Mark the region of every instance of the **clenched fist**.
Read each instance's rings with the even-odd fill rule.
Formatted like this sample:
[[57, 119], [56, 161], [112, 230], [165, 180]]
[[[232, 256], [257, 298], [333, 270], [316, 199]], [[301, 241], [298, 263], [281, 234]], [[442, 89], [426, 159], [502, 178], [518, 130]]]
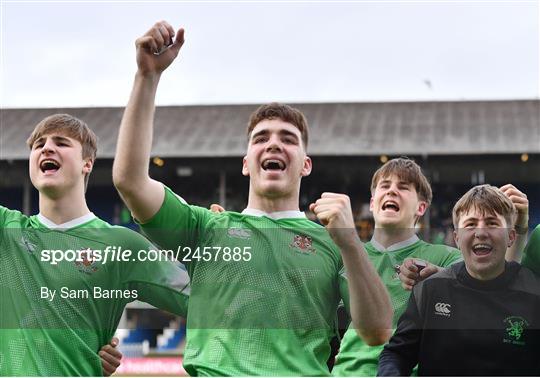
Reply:
[[137, 54], [137, 64], [139, 72], [143, 74], [161, 74], [174, 60], [177, 56], [184, 42], [184, 29], [180, 28], [176, 33], [170, 24], [165, 21], [161, 21], [157, 23], [141, 37], [137, 39], [135, 43]]
[[310, 209], [327, 229], [334, 242], [342, 249], [356, 245], [359, 240], [356, 231], [349, 197], [343, 194], [324, 192], [317, 201], [309, 206]]

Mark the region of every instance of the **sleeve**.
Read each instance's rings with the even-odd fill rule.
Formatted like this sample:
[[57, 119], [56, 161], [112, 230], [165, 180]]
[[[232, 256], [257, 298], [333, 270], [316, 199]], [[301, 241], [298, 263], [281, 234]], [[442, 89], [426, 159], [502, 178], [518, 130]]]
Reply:
[[522, 265], [528, 268], [540, 276], [540, 225], [538, 225], [533, 231], [527, 244], [524, 250], [524, 255], [522, 261]]
[[[121, 284], [131, 290], [136, 290], [137, 294], [137, 299], [148, 303], [158, 308], [181, 316], [186, 317], [187, 313], [190, 290], [189, 276], [184, 266], [172, 260], [171, 257], [163, 254], [155, 254], [155, 258], [160, 257], [155, 261], [149, 261], [150, 254], [138, 256], [132, 261], [121, 265]], [[151, 250], [158, 251], [155, 247], [141, 235], [133, 231], [129, 230], [130, 234], [130, 249], [136, 253], [141, 250], [147, 251]]]
[[6, 221], [6, 220], [8, 209], [2, 206], [0, 206], [0, 227], [2, 227], [5, 225]]
[[418, 308], [415, 295], [411, 295], [406, 310], [399, 319], [396, 331], [381, 353], [379, 360], [378, 376], [410, 376], [414, 367], [418, 362], [418, 357], [420, 342], [422, 335], [422, 320]]
[[182, 247], [197, 248], [201, 234], [206, 227], [212, 216], [212, 212], [207, 209], [187, 204], [187, 202], [173, 192], [169, 188], [165, 187], [165, 196], [164, 201], [159, 211], [146, 223], [140, 224], [141, 230], [149, 239], [161, 248], [171, 250], [178, 255], [179, 260], [183, 259], [182, 253], [187, 250]]
[[9, 223], [14, 222], [20, 223], [21, 219], [25, 216], [20, 212], [15, 210], [11, 210], [3, 206], [0, 206], [0, 227], [6, 227]]

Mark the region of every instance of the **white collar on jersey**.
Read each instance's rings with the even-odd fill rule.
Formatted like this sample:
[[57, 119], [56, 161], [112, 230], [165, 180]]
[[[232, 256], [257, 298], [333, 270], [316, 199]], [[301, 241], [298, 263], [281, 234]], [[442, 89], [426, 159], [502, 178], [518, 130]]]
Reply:
[[385, 252], [389, 252], [397, 250], [403, 248], [407, 247], [415, 243], [419, 240], [419, 238], [415, 233], [413, 236], [408, 239], [405, 240], [391, 245], [387, 248], [383, 246], [373, 238], [371, 239], [371, 243], [378, 251]]
[[247, 208], [242, 211], [242, 214], [253, 216], [257, 216], [259, 217], [266, 216], [272, 219], [276, 220], [288, 218], [306, 218], [305, 213], [297, 210], [281, 211], [269, 213], [265, 212], [261, 210], [251, 208]]
[[37, 220], [48, 228], [53, 229], [69, 229], [80, 225], [96, 218], [95, 214], [91, 212], [87, 214], [77, 218], [71, 220], [62, 224], [56, 224], [52, 221], [41, 214], [41, 213], [37, 214]]

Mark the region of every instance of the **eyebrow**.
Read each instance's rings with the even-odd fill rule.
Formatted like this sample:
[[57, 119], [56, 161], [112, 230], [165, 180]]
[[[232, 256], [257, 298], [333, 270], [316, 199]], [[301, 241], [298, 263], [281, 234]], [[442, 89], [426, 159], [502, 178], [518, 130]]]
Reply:
[[[463, 222], [472, 221], [478, 221], [480, 218], [475, 217], [471, 216], [472, 217], [463, 218]], [[491, 215], [487, 215], [489, 216], [484, 217], [484, 220], [499, 220], [497, 216]]]
[[[411, 185], [411, 183], [406, 181], [398, 181], [397, 185]], [[391, 183], [393, 181], [389, 179], [384, 179], [379, 182], [379, 184], [387, 183]]]
[[[52, 138], [56, 143], [61, 142], [70, 143], [71, 145], [71, 140], [68, 138], [63, 136], [55, 135], [57, 136], [52, 136]], [[43, 136], [37, 139], [36, 140], [33, 145], [35, 145], [35, 144], [43, 141], [47, 137]]]
[[[278, 135], [283, 136], [289, 136], [294, 137], [297, 142], [299, 138], [294, 132], [284, 129], [282, 129], [278, 131]], [[251, 139], [255, 139], [256, 137], [261, 136], [269, 135], [270, 133], [269, 129], [265, 129], [257, 132], [253, 134]]]

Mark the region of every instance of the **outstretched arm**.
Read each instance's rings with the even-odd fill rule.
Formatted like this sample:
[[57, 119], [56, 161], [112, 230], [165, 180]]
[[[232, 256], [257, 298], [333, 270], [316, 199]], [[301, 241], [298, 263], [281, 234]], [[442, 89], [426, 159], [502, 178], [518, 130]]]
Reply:
[[143, 222], [150, 219], [159, 210], [164, 198], [164, 189], [161, 183], [150, 178], [149, 173], [149, 162], [152, 143], [154, 113], [155, 109], [155, 97], [159, 81], [162, 73], [176, 58], [184, 41], [184, 30], [180, 29], [175, 33], [173, 28], [165, 20], [157, 23], [141, 37], [136, 40], [136, 56], [138, 69], [135, 77], [131, 95], [121, 122], [115, 159], [113, 167], [113, 178], [114, 184], [121, 196], [132, 213], [138, 220]]
[[392, 321], [393, 311], [388, 293], [385, 287], [370, 261], [356, 232], [353, 219], [349, 197], [343, 194], [329, 193], [323, 193], [320, 199], [310, 206], [310, 210], [314, 212], [321, 222], [325, 226], [336, 245], [340, 248], [344, 265], [347, 275], [349, 289], [351, 318], [355, 329], [368, 345], [379, 345], [384, 343], [390, 338], [392, 331]]

